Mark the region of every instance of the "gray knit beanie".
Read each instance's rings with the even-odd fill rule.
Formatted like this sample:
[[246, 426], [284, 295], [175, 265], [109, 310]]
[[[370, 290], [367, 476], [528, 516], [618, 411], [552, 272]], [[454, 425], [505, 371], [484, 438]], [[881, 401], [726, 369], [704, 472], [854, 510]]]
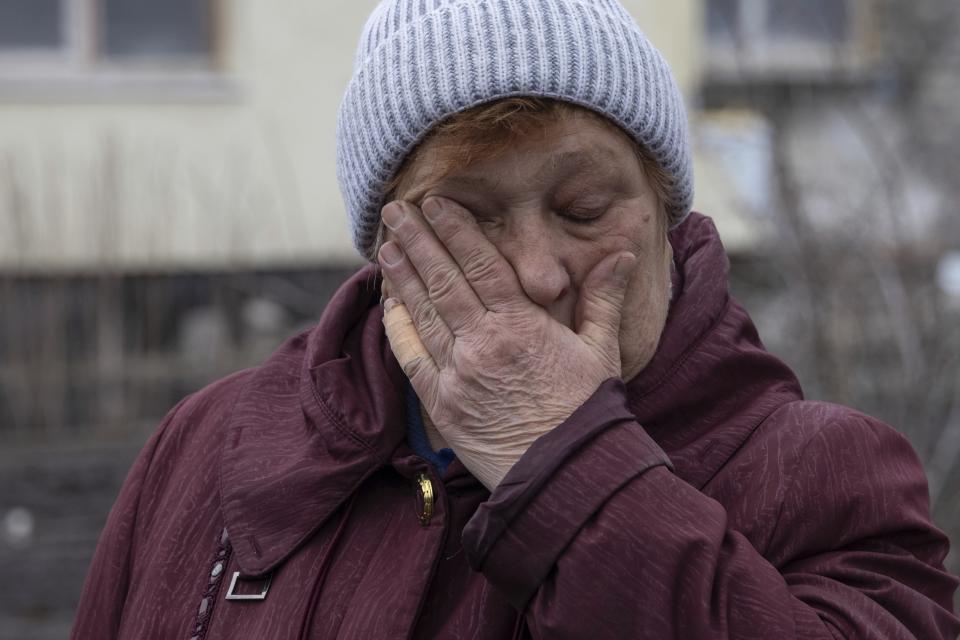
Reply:
[[483, 103], [510, 96], [539, 96], [577, 104], [606, 116], [650, 152], [671, 179], [668, 209], [672, 227], [680, 223], [691, 209], [694, 179], [683, 100], [666, 63], [618, 0], [383, 0], [369, 17], [361, 36], [353, 75], [341, 104], [337, 130], [337, 173], [357, 249], [367, 257], [375, 241], [387, 185], [406, 157], [434, 126], [451, 115]]

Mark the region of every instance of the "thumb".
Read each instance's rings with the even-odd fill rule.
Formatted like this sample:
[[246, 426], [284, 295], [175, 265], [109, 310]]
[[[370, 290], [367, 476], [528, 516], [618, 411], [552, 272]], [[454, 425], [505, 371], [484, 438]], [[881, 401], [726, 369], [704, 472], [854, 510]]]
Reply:
[[626, 290], [637, 262], [636, 256], [628, 252], [621, 252], [607, 257], [595, 266], [585, 279], [577, 310], [577, 321], [578, 334], [583, 341], [594, 349], [600, 357], [607, 359], [619, 375], [620, 371], [619, 334]]

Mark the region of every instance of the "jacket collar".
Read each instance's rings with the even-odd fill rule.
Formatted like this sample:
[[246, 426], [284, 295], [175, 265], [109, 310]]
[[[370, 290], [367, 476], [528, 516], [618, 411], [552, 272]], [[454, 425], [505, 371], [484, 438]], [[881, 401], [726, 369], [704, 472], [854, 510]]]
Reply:
[[[315, 328], [290, 340], [253, 373], [235, 405], [222, 448], [221, 501], [224, 518], [242, 573], [253, 576], [268, 573], [315, 533], [370, 474], [389, 462], [406, 435], [404, 395], [405, 379], [385, 339], [379, 300], [380, 283], [376, 268], [368, 265], [347, 281], [332, 299]], [[627, 385], [629, 406], [640, 422], [671, 457], [677, 474], [695, 487], [702, 488], [768, 415], [783, 404], [801, 397], [798, 381], [784, 364], [765, 351], [746, 312], [730, 298], [727, 289], [728, 260], [711, 220], [693, 213], [669, 236], [675, 252], [674, 299], [659, 347], [650, 365]], [[465, 472], [454, 462], [453, 473]]]
[[404, 377], [386, 342], [378, 303], [380, 288], [375, 269], [369, 265], [347, 281], [330, 302], [317, 327], [290, 340], [253, 373], [236, 403], [222, 448], [221, 471], [221, 502], [225, 523], [242, 572], [248, 576], [268, 573], [308, 539], [372, 472], [386, 464], [406, 433], [403, 393]]
[[801, 387], [789, 367], [764, 349], [753, 323], [741, 305], [730, 297], [728, 290], [729, 261], [712, 220], [694, 212], [669, 235], [674, 251], [674, 298], [659, 346], [650, 364], [627, 385], [628, 405], [638, 420], [671, 458], [678, 476], [701, 489], [768, 416], [785, 403], [802, 399]]

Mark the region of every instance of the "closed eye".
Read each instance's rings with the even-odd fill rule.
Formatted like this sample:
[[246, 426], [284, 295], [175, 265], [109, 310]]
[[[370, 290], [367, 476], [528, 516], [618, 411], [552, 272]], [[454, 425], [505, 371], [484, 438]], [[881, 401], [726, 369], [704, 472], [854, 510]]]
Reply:
[[489, 217], [474, 215], [474, 219], [477, 224], [482, 230], [487, 231], [494, 230], [500, 227], [502, 223], [502, 219], [494, 217]]
[[557, 210], [557, 213], [566, 220], [575, 224], [580, 224], [584, 225], [592, 223], [601, 218], [606, 211], [606, 208], [590, 208], [570, 207]]

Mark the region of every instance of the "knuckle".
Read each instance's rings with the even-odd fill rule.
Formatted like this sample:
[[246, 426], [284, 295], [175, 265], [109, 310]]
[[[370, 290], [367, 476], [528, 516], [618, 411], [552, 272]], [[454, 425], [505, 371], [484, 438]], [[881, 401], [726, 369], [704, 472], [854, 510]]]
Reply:
[[438, 323], [439, 318], [435, 307], [430, 302], [425, 302], [417, 307], [414, 313], [413, 322], [420, 332], [429, 332], [435, 329]]
[[615, 290], [607, 288], [601, 288], [594, 291], [590, 297], [590, 301], [592, 305], [602, 311], [615, 308], [619, 306], [622, 296]]
[[446, 298], [452, 294], [458, 283], [458, 275], [454, 270], [444, 267], [439, 267], [430, 270], [427, 275], [426, 280], [427, 289], [429, 297], [434, 300]]
[[498, 259], [487, 251], [480, 249], [476, 249], [468, 254], [464, 260], [464, 272], [468, 279], [472, 281], [478, 281], [495, 280], [500, 276], [501, 270], [501, 265]]
[[396, 234], [400, 240], [406, 255], [415, 254], [422, 251], [427, 241], [427, 234], [415, 224], [405, 224], [402, 228], [402, 234], [399, 229]]
[[398, 293], [405, 291], [415, 282], [414, 278], [415, 274], [409, 266], [409, 263], [405, 264], [401, 263], [392, 267], [391, 276], [391, 280], [392, 284], [390, 289], [391, 294]]
[[474, 242], [474, 238], [469, 237], [475, 233], [480, 233], [479, 228], [475, 224], [471, 225], [472, 216], [468, 219], [463, 218], [460, 214], [455, 214], [450, 211], [449, 217], [441, 231], [442, 231], [446, 242], [463, 246], [468, 246]]
[[475, 334], [481, 331], [485, 321], [486, 311], [481, 310], [475, 313], [472, 313], [465, 317], [465, 320], [463, 324], [462, 331], [469, 334]]
[[513, 339], [510, 334], [500, 333], [485, 333], [472, 343], [468, 362], [482, 370], [489, 366], [498, 367], [516, 365], [525, 361], [529, 355], [528, 350], [529, 346], [522, 341]]

